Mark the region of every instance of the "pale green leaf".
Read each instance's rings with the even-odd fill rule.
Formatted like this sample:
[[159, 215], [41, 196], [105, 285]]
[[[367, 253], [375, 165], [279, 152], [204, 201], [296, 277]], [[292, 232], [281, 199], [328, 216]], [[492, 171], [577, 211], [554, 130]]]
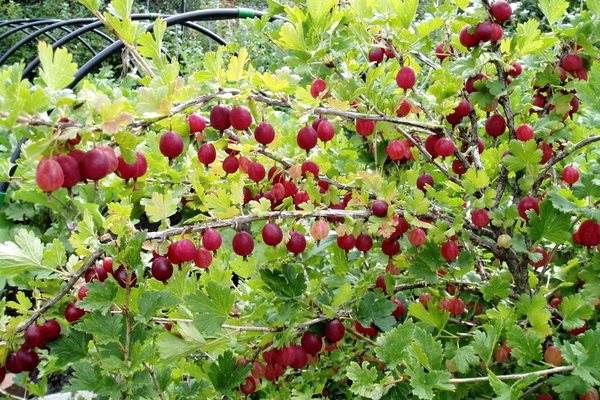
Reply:
[[141, 200], [140, 203], [145, 206], [146, 213], [150, 222], [158, 222], [167, 220], [169, 217], [177, 212], [177, 207], [180, 201], [180, 198], [173, 198], [170, 192], [162, 194], [154, 192], [151, 199], [146, 198]]
[[63, 89], [73, 81], [73, 75], [77, 70], [77, 65], [72, 62], [72, 56], [65, 48], [60, 48], [53, 51], [50, 45], [44, 42], [39, 42], [38, 46], [38, 50], [41, 67], [40, 76], [50, 91], [57, 91]]
[[10, 277], [36, 269], [46, 269], [42, 262], [43, 256], [44, 248], [39, 238], [32, 232], [22, 229], [18, 229], [14, 238], [14, 242], [8, 241], [4, 243], [0, 244], [0, 275], [6, 277]]
[[538, 0], [538, 5], [540, 9], [543, 13], [551, 25], [552, 25], [564, 16], [569, 4], [566, 0]]

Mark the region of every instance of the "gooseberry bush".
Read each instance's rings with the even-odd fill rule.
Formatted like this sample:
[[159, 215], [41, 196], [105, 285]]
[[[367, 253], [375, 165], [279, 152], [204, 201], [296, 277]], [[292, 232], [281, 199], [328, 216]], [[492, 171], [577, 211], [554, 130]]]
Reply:
[[[132, 1], [114, 0], [104, 13], [96, 0], [79, 0], [122, 41], [135, 64], [124, 81], [87, 78], [71, 88], [76, 67], [67, 51], [39, 43], [41, 70], [33, 82], [20, 80], [23, 64], [1, 70], [0, 101], [1, 125], [16, 138], [28, 137], [5, 203], [0, 261], [4, 285], [17, 293], [2, 302], [0, 365], [33, 394], [43, 395], [45, 377], [54, 372], [72, 371], [66, 391], [88, 390], [101, 399], [251, 398], [256, 399], [392, 399], [409, 398], [597, 399], [600, 382], [600, 332], [597, 313], [600, 295], [600, 151], [600, 126], [599, 1], [582, 2], [572, 11], [564, 0], [539, 0], [544, 19], [518, 22], [519, 3], [456, 0], [422, 4], [415, 0], [308, 0], [303, 8], [271, 4], [268, 12], [288, 19], [270, 22], [268, 16], [248, 23], [282, 55], [278, 70], [261, 72], [248, 52], [235, 44], [205, 55], [201, 70], [181, 77], [177, 62], [160, 52], [166, 25], [160, 18], [149, 29], [129, 19]], [[50, 218], [43, 231], [33, 216], [43, 213]]]

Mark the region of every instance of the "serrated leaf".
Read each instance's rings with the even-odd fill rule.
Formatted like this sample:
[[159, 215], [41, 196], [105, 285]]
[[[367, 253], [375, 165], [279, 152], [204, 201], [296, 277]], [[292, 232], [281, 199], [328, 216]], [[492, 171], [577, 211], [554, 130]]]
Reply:
[[169, 333], [164, 333], [159, 336], [157, 340], [157, 345], [161, 359], [168, 363], [177, 361], [184, 357], [188, 356], [199, 350], [202, 346], [201, 344], [181, 339], [173, 334]]
[[478, 331], [474, 333], [472, 345], [475, 351], [486, 365], [489, 362], [499, 337], [499, 333], [495, 326], [491, 325], [488, 325], [485, 327], [486, 331]]
[[43, 257], [43, 264], [47, 267], [52, 268], [56, 268], [62, 266], [66, 263], [66, 254], [65, 249], [63, 243], [59, 240], [55, 238], [53, 241], [44, 252]]
[[229, 81], [237, 83], [241, 80], [245, 73], [244, 66], [247, 61], [248, 57], [248, 53], [246, 49], [242, 47], [238, 52], [237, 56], [232, 56], [229, 62], [227, 73], [227, 78]]
[[541, 361], [542, 357], [542, 344], [545, 339], [540, 337], [533, 331], [524, 331], [520, 328], [516, 326], [512, 326], [509, 330], [507, 335], [508, 341], [508, 345], [511, 349], [511, 355], [514, 356], [517, 361], [518, 365], [523, 366], [527, 365], [533, 361]]
[[367, 327], [373, 323], [383, 331], [385, 332], [391, 330], [396, 322], [395, 318], [390, 314], [396, 309], [396, 305], [387, 299], [383, 292], [379, 291], [366, 293], [360, 300], [357, 307], [357, 320], [362, 326]]
[[414, 331], [412, 336], [413, 342], [410, 347], [413, 355], [426, 370], [430, 371], [439, 369], [444, 358], [444, 354], [442, 344], [438, 341], [428, 332], [421, 328], [417, 327]]
[[587, 197], [600, 197], [600, 186], [596, 182], [596, 175], [592, 173], [581, 173], [580, 178], [577, 182], [572, 185], [572, 190], [575, 197], [579, 199], [583, 199]]
[[260, 216], [264, 216], [268, 215], [271, 211], [271, 203], [268, 199], [262, 198], [258, 201], [252, 200], [248, 204], [252, 213], [260, 217]]
[[84, 5], [87, 8], [93, 13], [98, 11], [101, 5], [101, 1], [99, 0], [77, 0], [80, 4]]
[[145, 208], [146, 213], [150, 222], [155, 222], [166, 221], [169, 217], [177, 212], [177, 207], [180, 202], [181, 198], [173, 198], [171, 192], [163, 194], [156, 192], [154, 192], [151, 199], [144, 198], [139, 202], [146, 207]]
[[72, 363], [88, 356], [88, 345], [90, 338], [88, 334], [72, 329], [68, 336], [66, 335], [61, 335], [55, 340], [48, 343], [53, 356], [57, 358], [56, 364], [60, 366], [65, 366], [70, 363]]
[[134, 0], [112, 0], [108, 8], [110, 12], [121, 18], [129, 17], [133, 4]]
[[481, 292], [483, 293], [485, 301], [490, 301], [496, 297], [503, 299], [507, 298], [510, 293], [510, 286], [511, 278], [506, 276], [496, 275], [492, 275], [487, 283], [481, 287]]
[[571, 216], [553, 207], [552, 202], [548, 200], [544, 200], [539, 205], [539, 215], [535, 214], [529, 220], [529, 225], [528, 232], [531, 240], [536, 241], [544, 239], [552, 243], [561, 244], [571, 238]]
[[90, 314], [73, 328], [73, 329], [93, 335], [95, 343], [104, 344], [112, 342], [118, 342], [122, 339], [121, 336], [124, 323], [122, 314], [114, 314], [108, 313], [104, 315], [99, 311], [97, 311]]
[[49, 44], [42, 42], [38, 42], [38, 50], [41, 67], [40, 76], [50, 91], [58, 91], [63, 89], [73, 81], [73, 75], [77, 70], [77, 65], [71, 62], [73, 57], [65, 48], [59, 48], [54, 51]]
[[564, 16], [569, 4], [567, 1], [561, 0], [538, 0], [538, 5], [540, 9], [544, 15], [547, 19], [550, 25], [552, 25]]
[[207, 295], [200, 290], [197, 290], [186, 296], [186, 301], [190, 310], [196, 314], [194, 318], [194, 324], [200, 332], [213, 333], [219, 330], [221, 326], [228, 318], [235, 300], [235, 297], [230, 288], [221, 286], [210, 280], [206, 287]]
[[413, 394], [422, 399], [432, 399], [435, 394], [434, 389], [441, 389], [450, 391], [454, 389], [453, 385], [446, 383], [450, 378], [450, 373], [446, 371], [425, 371], [425, 369], [419, 365], [414, 364], [410, 364], [406, 370], [407, 373], [410, 377], [410, 384], [413, 389]]
[[229, 266], [235, 274], [245, 279], [249, 278], [255, 274], [257, 267], [257, 262], [254, 256], [249, 256], [245, 261], [243, 257], [237, 257], [233, 260], [229, 262]]
[[155, 316], [160, 309], [178, 304], [180, 301], [166, 290], [160, 291], [145, 291], [138, 299], [138, 306], [139, 314], [136, 318], [145, 323], [151, 318]]
[[408, 309], [409, 313], [408, 314], [416, 318], [430, 326], [437, 328], [438, 330], [442, 329], [445, 325], [449, 317], [449, 313], [438, 309], [434, 306], [430, 306], [427, 310], [420, 302], [416, 302], [409, 304]]
[[375, 348], [376, 356], [392, 369], [396, 365], [404, 363], [408, 360], [409, 354], [408, 347], [412, 340], [415, 327], [411, 319], [407, 319], [403, 324], [399, 325], [390, 331], [382, 334], [378, 337], [377, 342], [380, 347]]
[[103, 385], [103, 375], [98, 364], [89, 360], [83, 360], [73, 365], [73, 378], [69, 379], [69, 383], [65, 388], [65, 390], [76, 392], [77, 391], [87, 391], [96, 393], [99, 388]]
[[289, 264], [284, 264], [281, 269], [276, 268], [272, 270], [265, 268], [261, 269], [259, 273], [265, 285], [272, 290], [275, 295], [280, 298], [289, 300], [298, 298], [304, 294], [306, 287], [305, 279], [302, 272], [296, 273], [294, 266]]
[[451, 352], [447, 351], [447, 354], [454, 360], [456, 369], [461, 373], [466, 373], [472, 365], [473, 366], [480, 364], [479, 356], [478, 358], [475, 351], [472, 346], [462, 346], [457, 348], [453, 348]]
[[118, 288], [116, 282], [110, 279], [109, 279], [104, 282], [100, 282], [96, 280], [85, 284], [88, 290], [85, 298], [77, 303], [78, 308], [94, 311], [99, 311], [106, 315], [110, 311], [118, 294]]
[[33, 232], [22, 229], [17, 229], [13, 242], [7, 242], [0, 244], [0, 275], [7, 277], [11, 277], [20, 273], [38, 269], [46, 269], [42, 262], [44, 248], [39, 238]]
[[582, 320], [586, 320], [589, 319], [594, 311], [594, 307], [583, 300], [581, 294], [577, 293], [563, 298], [561, 303], [559, 305], [559, 311], [561, 312], [563, 319], [562, 323], [565, 330], [571, 330], [582, 326]]
[[469, 168], [463, 176], [463, 185], [467, 193], [471, 194], [475, 193], [479, 189], [485, 187], [489, 182], [489, 178], [485, 170], [478, 170], [475, 168]]
[[533, 329], [540, 338], [544, 338], [552, 334], [552, 330], [549, 324], [551, 313], [546, 309], [547, 301], [541, 294], [530, 296], [526, 294], [521, 294], [518, 301], [515, 303], [517, 311], [526, 317]]
[[511, 140], [509, 144], [509, 154], [503, 157], [503, 161], [506, 165], [509, 171], [514, 172], [520, 171], [526, 169], [528, 172], [532, 170], [534, 166], [539, 166], [539, 163], [542, 158], [542, 151], [538, 149], [535, 141], [531, 140], [524, 142], [516, 140]]
[[363, 362], [362, 366], [353, 361], [346, 369], [346, 376], [353, 382], [349, 389], [354, 395], [363, 396], [372, 399], [380, 399], [386, 391], [385, 386], [378, 382], [378, 372], [376, 367], [369, 368], [368, 362]]
[[413, 21], [418, 7], [419, 1], [417, 0], [396, 0], [391, 3], [404, 29], [409, 29]]
[[245, 365], [243, 362], [236, 366], [235, 365], [236, 359], [230, 351], [226, 351], [224, 354], [220, 355], [216, 361], [209, 364], [208, 370], [206, 372], [213, 386], [216, 390], [224, 395], [228, 395], [232, 389], [240, 385], [248, 375], [252, 367], [252, 364]]

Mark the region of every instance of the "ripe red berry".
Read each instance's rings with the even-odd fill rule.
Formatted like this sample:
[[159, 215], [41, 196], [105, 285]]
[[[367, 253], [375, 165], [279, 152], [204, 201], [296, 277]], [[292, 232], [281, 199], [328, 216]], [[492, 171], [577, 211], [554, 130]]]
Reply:
[[595, 223], [591, 220], [587, 220], [582, 222], [577, 232], [578, 234], [579, 240], [582, 245], [591, 247], [596, 246], [600, 244], [600, 224]]
[[418, 189], [425, 192], [426, 190], [426, 185], [432, 186], [435, 184], [431, 175], [426, 173], [421, 175], [417, 178], [416, 185]]
[[454, 241], [450, 240], [445, 242], [440, 246], [440, 253], [445, 260], [451, 261], [455, 260], [458, 256], [459, 252], [459, 250], [458, 246]]
[[425, 140], [425, 148], [430, 155], [434, 158], [438, 157], [438, 155], [435, 148], [437, 143], [437, 142], [442, 138], [434, 134], [430, 134]]
[[335, 132], [333, 126], [329, 121], [325, 119], [321, 119], [321, 121], [316, 129], [317, 135], [320, 140], [326, 142], [332, 140], [335, 134]]
[[317, 78], [316, 77], [311, 84], [310, 89], [310, 93], [312, 97], [316, 99], [321, 93], [325, 91], [326, 87], [326, 83], [323, 79]]
[[454, 159], [451, 166], [453, 172], [459, 175], [465, 174], [467, 170], [458, 159]]
[[270, 246], [276, 246], [281, 242], [283, 238], [283, 234], [281, 228], [277, 224], [273, 223], [267, 223], [262, 230], [262, 236], [264, 243]]
[[374, 215], [378, 217], [386, 217], [387, 215], [388, 209], [388, 205], [385, 201], [379, 200], [377, 200], [372, 203], [371, 207], [373, 214]]
[[64, 173], [59, 163], [52, 159], [45, 158], [41, 160], [36, 169], [36, 183], [41, 190], [45, 192], [52, 192], [61, 188], [64, 182]]
[[515, 131], [517, 139], [520, 141], [527, 141], [533, 139], [534, 135], [534, 132], [531, 126], [527, 124], [522, 124], [517, 127]]
[[544, 361], [555, 366], [560, 366], [562, 363], [562, 356], [561, 351], [557, 348], [553, 346], [548, 346], [544, 352]]
[[583, 322], [583, 324], [581, 327], [577, 328], [575, 328], [569, 331], [569, 334], [575, 336], [585, 332], [587, 329], [587, 324], [584, 320]]
[[15, 374], [21, 373], [23, 371], [20, 367], [17, 362], [17, 359], [16, 352], [12, 352], [7, 355], [5, 362], [5, 367], [8, 372]]
[[474, 33], [469, 33], [469, 29], [471, 29], [471, 25], [467, 25], [463, 27], [459, 33], [459, 42], [464, 46], [468, 48], [471, 48], [476, 46], [480, 43], [478, 39]]
[[291, 252], [295, 254], [301, 253], [305, 250], [306, 246], [306, 240], [303, 234], [297, 231], [291, 231], [289, 240], [286, 244], [286, 248]]
[[365, 233], [361, 233], [356, 239], [355, 247], [360, 251], [362, 252], [366, 252], [370, 250], [372, 248], [373, 242], [372, 238], [367, 234]]
[[261, 144], [266, 145], [270, 144], [274, 140], [275, 136], [275, 132], [273, 126], [267, 122], [263, 121], [257, 125], [254, 131], [254, 136], [257, 142]]
[[153, 260], [151, 268], [151, 272], [153, 277], [158, 280], [164, 282], [168, 280], [172, 276], [173, 272], [173, 267], [171, 263], [167, 258], [163, 257], [158, 257]]
[[205, 143], [199, 147], [197, 153], [198, 159], [201, 163], [205, 165], [209, 165], [216, 160], [216, 150], [214, 146], [210, 143]]
[[101, 282], [103, 282], [107, 279], [108, 275], [105, 269], [99, 264], [98, 264], [89, 268], [85, 273], [84, 277], [86, 282], [90, 282], [97, 279]]
[[77, 296], [79, 300], [83, 300], [86, 296], [89, 289], [85, 285], [80, 287], [77, 293]]
[[474, 76], [470, 77], [467, 79], [465, 81], [464, 87], [466, 92], [470, 94], [471, 93], [477, 92], [479, 90], [475, 87], [475, 83], [482, 80], [486, 78], [484, 74], [479, 73]]
[[183, 141], [181, 137], [176, 133], [172, 131], [166, 131], [161, 137], [159, 141], [159, 148], [161, 153], [166, 157], [170, 158], [174, 158], [178, 156], [182, 153], [183, 149]]
[[232, 240], [232, 249], [237, 255], [245, 257], [252, 253], [254, 247], [254, 243], [252, 237], [248, 232], [244, 231], [238, 231], [234, 236]]
[[345, 330], [343, 324], [339, 320], [335, 319], [328, 322], [325, 326], [324, 331], [326, 339], [332, 342], [338, 342], [343, 338]]
[[508, 75], [512, 77], [516, 77], [520, 75], [522, 72], [522, 66], [518, 63], [516, 62], [514, 62], [510, 65], [514, 68], [508, 71]]
[[384, 58], [384, 53], [383, 49], [379, 47], [375, 47], [369, 52], [368, 57], [369, 62], [373, 62], [376, 64], [378, 64], [382, 62]]
[[290, 346], [284, 346], [275, 352], [274, 358], [275, 362], [279, 364], [283, 367], [290, 366], [295, 360], [295, 350]]
[[536, 400], [553, 400], [553, 396], [547, 393], [538, 393], [536, 397]]
[[84, 179], [96, 181], [105, 177], [109, 172], [109, 161], [104, 151], [96, 148], [87, 152], [84, 157], [81, 166], [81, 172]]
[[316, 131], [310, 126], [303, 126], [298, 132], [296, 138], [297, 145], [302, 149], [306, 150], [310, 150], [316, 146], [318, 137]]
[[193, 260], [196, 253], [196, 248], [194, 244], [191, 240], [187, 239], [182, 239], [177, 242], [176, 249], [176, 257], [180, 260], [184, 262]]
[[528, 220], [526, 213], [527, 210], [534, 210], [536, 214], [539, 214], [538, 200], [530, 196], [526, 196], [518, 202], [517, 207], [518, 213], [521, 218]]
[[406, 66], [401, 68], [398, 72], [396, 76], [396, 82], [398, 86], [403, 89], [407, 90], [413, 87], [416, 81], [415, 73], [412, 67]]
[[440, 43], [435, 47], [434, 51], [436, 56], [439, 60], [443, 60], [453, 54], [453, 50], [452, 46], [445, 43]]
[[210, 119], [210, 125], [215, 129], [222, 132], [227, 129], [231, 126], [230, 119], [230, 111], [228, 107], [218, 104], [213, 106], [210, 112], [209, 121]]
[[404, 99], [396, 110], [396, 115], [401, 118], [406, 117], [410, 112], [412, 107], [410, 103]]
[[472, 110], [471, 104], [470, 104], [468, 100], [462, 99], [461, 99], [458, 104], [454, 109], [454, 113], [459, 117], [463, 117], [468, 115]]
[[489, 117], [486, 121], [485, 126], [485, 131], [490, 135], [495, 137], [503, 134], [505, 130], [506, 126], [505, 119], [501, 114], [495, 113]]
[[114, 273], [113, 276], [118, 284], [123, 288], [125, 288], [129, 285], [131, 287], [135, 286], [137, 282], [137, 277], [135, 272], [127, 273], [124, 266], [120, 266]]
[[420, 228], [416, 228], [411, 230], [408, 234], [408, 240], [413, 246], [418, 247], [422, 245], [426, 242], [426, 234], [424, 230]]
[[309, 331], [305, 331], [301, 339], [301, 345], [308, 354], [315, 355], [321, 351], [323, 345], [323, 341], [321, 337], [317, 337], [314, 333]]
[[399, 160], [405, 158], [406, 153], [406, 149], [402, 143], [396, 139], [393, 139], [386, 147], [386, 152], [390, 159], [393, 160]]
[[367, 328], [363, 327], [359, 322], [355, 320], [353, 323], [354, 329], [359, 333], [364, 334], [362, 335], [374, 336], [377, 334], [377, 330], [374, 324], [372, 322], [371, 325]]
[[[60, 166], [63, 172], [64, 179], [61, 187], [70, 188], [74, 186], [81, 181], [81, 177], [80, 168], [78, 161], [74, 158], [68, 155], [60, 155], [53, 158]], [[37, 180], [37, 173], [36, 178]]]
[[564, 182], [568, 184], [572, 184], [578, 181], [579, 179], [579, 174], [578, 170], [574, 167], [570, 165], [567, 165], [563, 170], [561, 175]]
[[381, 246], [382, 252], [386, 255], [390, 257], [392, 257], [398, 254], [400, 249], [400, 247], [399, 243], [396, 239], [388, 238], [383, 240]]
[[503, 30], [501, 26], [500, 25], [496, 23], [492, 23], [492, 33], [490, 39], [490, 41], [494, 42], [498, 41], [502, 38], [503, 34]]
[[577, 54], [573, 53], [568, 53], [563, 56], [563, 57], [561, 61], [561, 65], [564, 70], [569, 72], [573, 72], [578, 70], [581, 69], [582, 65], [582, 61], [581, 57]]
[[64, 311], [64, 315], [65, 319], [69, 322], [73, 322], [76, 321], [82, 317], [85, 313], [85, 311], [76, 307], [76, 301], [71, 301], [66, 307]]
[[229, 119], [232, 127], [237, 130], [243, 131], [247, 129], [251, 125], [252, 121], [252, 117], [249, 111], [245, 107], [239, 106], [234, 106], [229, 113]]
[[491, 15], [497, 22], [501, 23], [509, 19], [512, 13], [512, 10], [509, 4], [505, 1], [500, 0], [491, 5], [489, 10]]
[[127, 163], [120, 155], [118, 158], [118, 165], [116, 173], [119, 177], [126, 180], [133, 178], [137, 175], [138, 169], [137, 157], [133, 163]]
[[206, 122], [203, 117], [197, 114], [192, 114], [188, 116], [188, 121], [190, 132], [190, 133], [194, 133], [201, 132], [204, 130], [206, 126]]
[[579, 394], [578, 396], [579, 400], [598, 400], [599, 398], [599, 394], [596, 388], [592, 387], [591, 386], [585, 394]]
[[38, 366], [39, 362], [39, 357], [34, 349], [22, 347], [17, 351], [16, 356], [16, 362], [19, 368], [23, 371], [32, 371]]
[[53, 340], [59, 337], [59, 336], [61, 332], [61, 327], [59, 323], [55, 320], [46, 320], [42, 326], [45, 340]]
[[547, 143], [543, 143], [538, 146], [538, 147], [542, 152], [542, 157], [539, 163], [544, 164], [552, 157], [554, 153], [553, 149], [551, 145]]
[[307, 177], [309, 173], [310, 175], [311, 173], [312, 177], [318, 178], [319, 174], [319, 169], [318, 165], [314, 162], [309, 160], [307, 160], [303, 162], [301, 166], [302, 176]]
[[459, 298], [458, 297], [454, 297], [450, 299], [449, 298], [447, 309], [450, 313], [452, 315], [456, 316], [461, 315], [464, 311], [464, 305], [463, 301]]
[[500, 347], [494, 351], [493, 355], [496, 362], [500, 363], [500, 364], [504, 363], [508, 360], [510, 353], [507, 349], [506, 347], [502, 346]]
[[194, 258], [194, 262], [197, 267], [202, 269], [206, 269], [207, 268], [211, 265], [212, 261], [212, 253], [208, 250], [204, 248], [199, 248], [196, 250], [196, 254]]
[[264, 166], [259, 162], [255, 162], [251, 164], [250, 165], [248, 169], [248, 176], [252, 181], [256, 182], [260, 182], [265, 177], [266, 173]]
[[455, 147], [454, 143], [451, 139], [443, 137], [439, 139], [436, 143], [435, 148], [436, 153], [441, 157], [446, 157], [450, 156], [454, 153]]
[[474, 35], [476, 39], [477, 40], [481, 42], [486, 42], [490, 40], [492, 36], [493, 31], [493, 27], [491, 22], [487, 21], [482, 21], [477, 24], [474, 31]]
[[239, 388], [242, 393], [246, 395], [249, 395], [255, 392], [256, 388], [256, 383], [255, 379], [251, 376], [250, 376], [245, 379], [244, 383], [240, 384]]
[[405, 311], [405, 309], [404, 305], [401, 300], [395, 299], [393, 301], [396, 306], [396, 309], [390, 314], [396, 318], [399, 318], [403, 316]]
[[354, 236], [350, 234], [345, 234], [347, 235], [339, 236], [337, 238], [337, 244], [339, 248], [345, 251], [348, 251], [355, 247], [356, 241], [356, 240]]
[[25, 341], [28, 346], [41, 348], [44, 347], [44, 343], [45, 337], [43, 326], [38, 324], [31, 324], [27, 329], [24, 335]]
[[546, 265], [548, 261], [548, 254], [545, 249], [542, 248], [542, 247], [538, 247], [534, 249], [533, 248], [532, 252], [540, 254], [542, 257], [539, 261], [535, 262], [531, 260], [529, 260], [529, 265], [533, 266], [534, 268], [538, 268], [542, 267]]
[[239, 168], [239, 161], [235, 156], [231, 155], [227, 157], [223, 160], [222, 166], [223, 170], [228, 174], [232, 174], [236, 172]]
[[359, 120], [361, 119], [355, 121], [355, 127], [357, 134], [364, 137], [369, 136], [374, 132], [375, 128], [375, 122], [372, 120]]
[[490, 219], [488, 215], [488, 210], [484, 209], [474, 209], [471, 215], [471, 220], [474, 225], [480, 227], [484, 227], [488, 225], [490, 221]]
[[295, 353], [294, 362], [290, 364], [290, 367], [297, 370], [300, 369], [304, 368], [307, 364], [308, 360], [308, 356], [307, 353], [302, 346], [296, 345], [291, 345], [289, 346], [293, 349]]

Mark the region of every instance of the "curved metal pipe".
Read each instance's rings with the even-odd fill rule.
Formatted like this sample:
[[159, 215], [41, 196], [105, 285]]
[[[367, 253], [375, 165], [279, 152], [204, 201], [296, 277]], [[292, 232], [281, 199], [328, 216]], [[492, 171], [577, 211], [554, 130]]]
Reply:
[[29, 23], [18, 26], [2, 34], [0, 34], [0, 41], [9, 36], [24, 29], [31, 27], [35, 27], [37, 25], [45, 25], [55, 23], [59, 21], [60, 20], [50, 19], [45, 19], [47, 20], [43, 20]]
[[18, 24], [24, 22], [30, 22], [44, 20], [43, 18], [36, 18], [32, 19], [20, 19], [14, 20], [0, 21], [0, 27], [7, 26], [5, 25]]
[[[52, 42], [55, 42], [57, 39], [49, 33], [47, 32], [45, 32], [44, 35], [49, 38]], [[25, 34], [29, 34], [29, 28], [22, 29]]]

